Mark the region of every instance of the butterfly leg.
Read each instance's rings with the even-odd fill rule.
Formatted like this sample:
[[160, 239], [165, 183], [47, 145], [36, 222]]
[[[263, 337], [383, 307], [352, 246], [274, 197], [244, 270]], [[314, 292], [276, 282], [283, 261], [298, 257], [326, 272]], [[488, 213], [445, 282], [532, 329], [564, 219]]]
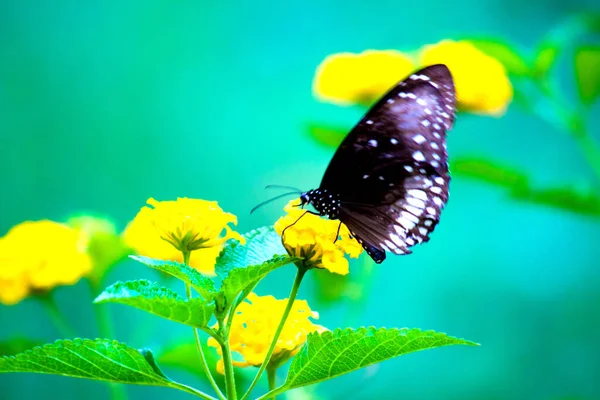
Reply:
[[285, 228], [283, 230], [281, 235], [282, 237], [283, 238], [285, 234], [285, 231], [290, 227], [296, 224], [302, 217], [308, 213], [315, 215], [319, 215], [318, 213], [308, 210], [306, 210], [299, 218], [290, 225], [289, 225]]
[[339, 238], [340, 229], [341, 229], [342, 222], [340, 220], [340, 223], [339, 223], [337, 231], [334, 242], [333, 243], [335, 244]]

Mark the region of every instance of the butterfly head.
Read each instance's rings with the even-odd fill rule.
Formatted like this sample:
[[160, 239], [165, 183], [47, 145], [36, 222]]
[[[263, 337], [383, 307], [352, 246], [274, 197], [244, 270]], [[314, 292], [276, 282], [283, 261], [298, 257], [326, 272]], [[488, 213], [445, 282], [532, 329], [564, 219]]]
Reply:
[[302, 207], [308, 204], [311, 204], [321, 216], [326, 216], [330, 219], [339, 219], [340, 204], [339, 195], [333, 193], [324, 189], [316, 189], [314, 190], [310, 190], [301, 194], [300, 198]]

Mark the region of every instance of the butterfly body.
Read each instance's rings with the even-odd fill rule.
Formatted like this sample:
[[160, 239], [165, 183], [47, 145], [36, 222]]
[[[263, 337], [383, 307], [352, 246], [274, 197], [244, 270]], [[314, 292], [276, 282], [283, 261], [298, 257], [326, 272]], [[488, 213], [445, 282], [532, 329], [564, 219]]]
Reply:
[[429, 240], [429, 235], [438, 223], [440, 214], [448, 199], [449, 176], [446, 146], [446, 131], [453, 127], [456, 99], [453, 81], [449, 71], [445, 65], [434, 65], [416, 72], [397, 85], [373, 106], [345, 138], [334, 155], [325, 173], [319, 188], [302, 193], [301, 198], [302, 205], [311, 204], [320, 215], [343, 222], [374, 260], [380, 264], [386, 257], [386, 252], [397, 254], [409, 254], [412, 246]]

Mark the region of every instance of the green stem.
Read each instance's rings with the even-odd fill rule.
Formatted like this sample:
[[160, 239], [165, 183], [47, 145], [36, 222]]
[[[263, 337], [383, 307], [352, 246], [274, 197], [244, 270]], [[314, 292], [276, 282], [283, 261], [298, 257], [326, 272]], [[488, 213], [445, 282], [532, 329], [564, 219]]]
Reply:
[[217, 399], [196, 389], [186, 385], [176, 382], [171, 382], [169, 385], [170, 387], [181, 390], [206, 400], [217, 400]]
[[[215, 392], [220, 400], [226, 400], [226, 399], [219, 387], [210, 371], [210, 369], [204, 353], [197, 328], [192, 328], [194, 335], [196, 347], [200, 357], [201, 361], [201, 366], [205, 373], [209, 381]], [[184, 262], [185, 265], [189, 265], [190, 252], [183, 252]], [[186, 294], [188, 299], [192, 299], [191, 286], [186, 283]]]
[[[101, 337], [113, 339], [114, 337], [114, 331], [111, 319], [106, 306], [102, 304], [94, 306], [94, 312], [96, 319], [99, 333]], [[111, 382], [107, 382], [110, 392], [110, 398], [113, 400], [125, 400], [128, 398], [125, 386], [121, 384]], [[93, 300], [100, 292], [100, 282], [92, 279], [88, 279], [90, 286], [92, 298]]]
[[229, 333], [226, 327], [225, 319], [218, 319], [218, 323], [221, 334], [224, 340], [219, 343], [221, 347], [224, 366], [224, 370], [226, 386], [226, 394], [228, 400], [237, 400], [237, 393], [235, 385], [235, 378], [234, 374], [233, 361], [229, 344]]
[[597, 141], [582, 127], [577, 134], [575, 138], [576, 142], [580, 148], [590, 166], [593, 170], [599, 180], [600, 180], [600, 147]]
[[69, 338], [73, 338], [76, 336], [74, 330], [67, 321], [64, 316], [61, 312], [53, 298], [51, 293], [47, 292], [38, 296], [40, 300], [48, 315], [59, 332], [62, 337]]
[[247, 399], [258, 382], [268, 365], [277, 343], [279, 337], [282, 331], [299, 289], [302, 280], [308, 269], [303, 268], [299, 268], [296, 275], [289, 297], [288, 302], [281, 318], [281, 319], [266, 355], [253, 381], [241, 400]]
[[[276, 387], [276, 373], [277, 369], [275, 368], [268, 367], [267, 370], [268, 383], [269, 391], [273, 391]], [[273, 395], [270, 398], [270, 400], [275, 400], [277, 396]]]

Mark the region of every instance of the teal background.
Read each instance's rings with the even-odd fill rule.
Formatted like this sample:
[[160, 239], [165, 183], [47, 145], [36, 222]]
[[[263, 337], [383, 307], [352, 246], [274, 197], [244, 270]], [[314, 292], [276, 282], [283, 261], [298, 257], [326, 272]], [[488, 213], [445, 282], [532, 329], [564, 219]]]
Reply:
[[[307, 189], [317, 186], [333, 151], [315, 142], [306, 133], [306, 124], [316, 121], [352, 124], [360, 117], [358, 111], [317, 103], [310, 90], [315, 68], [329, 53], [369, 49], [412, 49], [447, 38], [488, 35], [505, 38], [530, 51], [541, 37], [572, 13], [600, 8], [595, 0], [406, 2], [390, 1], [367, 2], [334, 0], [315, 2], [186, 1], [170, 2], [144, 1], [0, 1], [0, 235], [22, 220], [63, 219], [74, 211], [91, 211], [111, 216], [122, 229], [149, 197], [165, 200], [183, 196], [213, 200], [239, 217], [240, 232], [272, 223], [281, 215], [282, 200], [249, 216], [249, 209], [272, 194], [262, 191], [265, 184], [285, 184]], [[320, 323], [330, 328], [351, 324], [434, 329], [482, 343], [480, 348], [453, 347], [413, 354], [319, 385], [315, 394], [327, 399], [600, 399], [600, 223], [578, 214], [508, 200], [503, 191], [462, 177], [454, 177], [450, 201], [432, 240], [409, 257], [393, 257], [375, 269], [369, 296], [358, 312], [346, 300], [330, 305], [313, 305], [321, 314]], [[450, 157], [476, 155], [504, 161], [528, 172], [536, 184], [571, 183], [586, 187], [598, 184], [570, 137], [513, 105], [502, 119], [461, 115], [449, 138]], [[105, 399], [109, 392], [102, 383], [42, 375], [9, 374], [0, 376], [0, 399]], [[114, 304], [109, 306], [117, 325], [115, 338], [134, 346], [160, 350], [167, 342], [189, 337], [189, 329]], [[13, 307], [0, 306], [0, 340], [23, 335], [50, 342], [61, 336], [36, 300], [27, 300]], [[57, 289], [56, 300], [81, 337], [98, 336], [87, 284]], [[276, 272], [257, 292], [286, 298], [294, 275], [292, 268]], [[107, 285], [119, 279], [158, 278], [152, 271], [127, 261], [106, 277]], [[130, 398], [192, 398], [185, 394], [167, 389], [128, 386]], [[197, 377], [167, 368], [173, 378], [208, 389]], [[299, 296], [310, 301], [314, 296], [314, 277], [309, 277]], [[564, 70], [567, 95], [576, 93]], [[600, 130], [597, 119], [589, 125], [598, 139]]]

